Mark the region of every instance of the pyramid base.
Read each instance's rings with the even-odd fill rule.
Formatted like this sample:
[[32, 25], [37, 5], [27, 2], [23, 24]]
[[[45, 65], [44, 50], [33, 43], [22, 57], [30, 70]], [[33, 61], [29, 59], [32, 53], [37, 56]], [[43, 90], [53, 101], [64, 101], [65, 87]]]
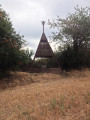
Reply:
[[52, 73], [57, 74], [61, 73], [61, 69], [59, 68], [30, 68], [32, 69], [28, 70], [28, 72], [33, 73]]

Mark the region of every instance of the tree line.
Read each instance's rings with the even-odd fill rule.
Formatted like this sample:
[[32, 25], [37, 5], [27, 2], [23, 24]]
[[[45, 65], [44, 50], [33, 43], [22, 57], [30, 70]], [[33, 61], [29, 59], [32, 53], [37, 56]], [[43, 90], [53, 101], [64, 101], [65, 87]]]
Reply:
[[[86, 7], [87, 8], [83, 8], [78, 6], [76, 7], [75, 8], [75, 12], [72, 14], [69, 13], [67, 17], [64, 19], [63, 19], [58, 16], [59, 17], [55, 20], [49, 20], [48, 23], [50, 27], [56, 30], [57, 28], [57, 32], [53, 32], [52, 38], [52, 42], [55, 42], [58, 46], [58, 50], [54, 53], [56, 58], [56, 59], [52, 59], [53, 67], [58, 67], [56, 60], [57, 59], [58, 62], [61, 68], [66, 70], [73, 69], [80, 69], [83, 67], [90, 67], [90, 8]], [[31, 56], [33, 55], [33, 52], [28, 50], [24, 50], [20, 49], [25, 45], [25, 42], [24, 37], [19, 34], [16, 33], [15, 29], [14, 29], [9, 17], [5, 11], [0, 7], [0, 74], [4, 73], [11, 70], [16, 70], [20, 69], [22, 70], [25, 68], [23, 67], [29, 66], [32, 64], [32, 60]], [[44, 64], [48, 66], [46, 67], [52, 67], [51, 61], [48, 59], [39, 59], [34, 63], [34, 67], [41, 67], [43, 63]]]
[[[75, 12], [72, 14], [69, 13], [65, 19], [63, 19], [58, 16], [56, 20], [49, 20], [48, 23], [51, 29], [52, 27], [54, 31], [57, 29], [57, 31], [53, 33], [51, 38], [53, 43], [54, 41], [57, 46], [58, 44], [58, 49], [55, 53], [54, 51], [55, 56], [56, 57], [52, 58], [52, 63], [50, 59], [43, 59], [37, 60], [38, 65], [37, 66], [37, 67], [41, 67], [42, 64], [46, 64], [48, 68], [49, 67], [59, 67], [60, 64], [61, 69], [63, 70], [63, 69], [67, 70], [74, 69], [79, 69], [83, 68], [88, 67], [90, 68], [90, 8], [86, 7], [87, 8], [83, 8], [81, 7], [77, 6], [73, 9], [75, 9]], [[58, 60], [59, 65], [57, 63]]]
[[[81, 69], [83, 67], [90, 67], [90, 8], [86, 7], [87, 8], [83, 8], [78, 6], [76, 7], [75, 8], [75, 13], [71, 14], [67, 14], [69, 15], [64, 19], [62, 19], [58, 16], [57, 20], [49, 21], [49, 24], [51, 28], [56, 28], [57, 30], [57, 32], [55, 33], [53, 33], [53, 40], [59, 44], [59, 48], [56, 54], [57, 58], [62, 69]], [[61, 43], [61, 47], [60, 45]]]
[[12, 22], [11, 22], [9, 17], [7, 13], [3, 10], [1, 6], [0, 7], [0, 76], [4, 75], [7, 71], [22, 69], [23, 67], [28, 65], [30, 64], [32, 60], [31, 57], [33, 53], [33, 52], [28, 50], [27, 48], [27, 50], [23, 50], [21, 49], [23, 45], [24, 46], [25, 45], [25, 41], [21, 35], [16, 33], [15, 29], [13, 27]]

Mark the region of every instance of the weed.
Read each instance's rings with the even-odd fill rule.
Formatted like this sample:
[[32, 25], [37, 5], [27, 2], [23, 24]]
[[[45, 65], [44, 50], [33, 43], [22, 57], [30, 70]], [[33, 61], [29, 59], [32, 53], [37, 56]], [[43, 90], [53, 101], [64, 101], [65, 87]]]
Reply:
[[69, 104], [68, 107], [68, 109], [71, 109], [71, 104]]
[[86, 104], [90, 104], [90, 92], [86, 92], [88, 93], [84, 96]]
[[28, 111], [21, 113], [29, 120], [31, 120], [31, 118], [28, 112]]
[[31, 76], [30, 78], [30, 82], [33, 82], [33, 78]]
[[55, 109], [56, 105], [56, 99], [54, 97], [51, 101], [51, 105], [52, 109]]
[[64, 103], [65, 101], [65, 96], [60, 95], [62, 96], [60, 97], [59, 106], [60, 110], [64, 115], [65, 107]]
[[72, 93], [71, 97], [71, 101], [74, 102], [75, 97]]
[[35, 108], [33, 106], [32, 108], [32, 112], [35, 112]]
[[38, 76], [38, 73], [34, 73], [34, 76]]
[[88, 94], [89, 97], [90, 95], [90, 91], [86, 94]]
[[86, 118], [88, 119], [84, 119], [86, 120], [90, 120], [90, 118]]
[[72, 93], [71, 95], [71, 100], [70, 105], [70, 109], [72, 105], [74, 108], [75, 104], [75, 97]]
[[24, 116], [28, 115], [28, 112], [27, 111], [22, 113]]
[[20, 111], [22, 110], [21, 106], [17, 106]]
[[60, 104], [60, 110], [63, 111], [65, 107], [64, 108], [64, 104]]
[[61, 95], [59, 103], [59, 104], [61, 107], [63, 103], [64, 105], [65, 98], [66, 97]]
[[35, 116], [30, 117], [33, 119], [31, 120], [35, 120]]
[[39, 115], [42, 116], [43, 116], [43, 110], [42, 113], [41, 111]]
[[65, 98], [65, 96], [61, 95], [60, 100], [60, 102], [64, 102]]

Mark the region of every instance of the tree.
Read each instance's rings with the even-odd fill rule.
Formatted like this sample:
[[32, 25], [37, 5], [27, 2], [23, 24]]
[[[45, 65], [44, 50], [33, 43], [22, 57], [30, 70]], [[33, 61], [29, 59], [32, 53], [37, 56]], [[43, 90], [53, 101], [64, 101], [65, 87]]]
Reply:
[[[55, 21], [54, 19], [51, 23], [49, 20], [49, 25], [54, 28], [57, 28], [58, 29], [57, 33], [53, 33], [53, 37], [54, 41], [61, 43], [62, 41], [62, 46], [63, 46], [65, 51], [66, 48], [67, 52], [69, 50], [68, 48], [67, 50], [68, 46], [74, 48], [72, 49], [73, 53], [72, 56], [73, 54], [74, 60], [73, 58], [74, 65], [78, 67], [79, 62], [82, 61], [81, 63], [86, 64], [86, 61], [90, 61], [89, 60], [88, 56], [90, 56], [89, 53], [90, 55], [90, 8], [86, 7], [87, 8], [81, 8], [83, 7], [79, 8], [78, 5], [75, 9], [75, 13], [71, 14], [67, 14], [69, 15], [65, 18], [67, 19], [61, 19], [58, 15], [58, 19]], [[81, 58], [78, 56], [81, 56], [82, 53], [84, 58], [85, 57], [84, 59], [83, 57], [81, 61]], [[86, 55], [87, 54], [89, 55]]]
[[87, 47], [88, 45], [89, 40], [90, 42], [90, 8], [79, 8], [78, 5], [75, 9], [75, 13], [73, 14], [69, 14], [67, 18], [66, 16], [66, 19], [62, 19], [58, 16], [57, 22], [56, 23], [53, 19], [53, 22], [50, 22], [49, 20], [49, 25], [51, 25], [51, 27], [57, 28], [59, 30], [55, 35], [55, 32], [53, 37], [55, 41], [56, 40], [57, 42], [57, 40], [65, 42], [70, 45], [72, 45], [76, 48], [74, 49], [79, 48], [81, 48], [83, 46]]
[[24, 50], [20, 50], [19, 53], [19, 65], [20, 69], [25, 70], [23, 69], [28, 68], [29, 65], [29, 68], [32, 62], [32, 60], [31, 56], [33, 55], [33, 51], [28, 49]]
[[21, 36], [18, 34], [16, 32], [12, 26], [12, 24], [9, 17], [5, 11], [1, 8], [1, 5], [0, 7], [0, 70], [1, 72], [5, 72], [5, 71], [13, 69], [14, 67], [19, 65], [19, 56], [20, 50], [22, 46], [24, 43], [23, 36]]

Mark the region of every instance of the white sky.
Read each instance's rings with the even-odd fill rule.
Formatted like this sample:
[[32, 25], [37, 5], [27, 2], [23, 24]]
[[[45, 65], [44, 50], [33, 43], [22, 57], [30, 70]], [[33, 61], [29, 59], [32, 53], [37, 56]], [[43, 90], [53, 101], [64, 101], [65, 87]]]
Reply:
[[[34, 51], [36, 50], [42, 34], [42, 28], [41, 21], [44, 20], [47, 22], [49, 18], [50, 20], [55, 19], [56, 19], [58, 14], [61, 18], [65, 18], [68, 14], [69, 13], [73, 13], [74, 11], [74, 7], [76, 7], [78, 5], [83, 7], [90, 6], [90, 0], [0, 0], [0, 4], [1, 4], [3, 9], [8, 13], [12, 22], [13, 26], [17, 32], [17, 33], [21, 33], [19, 34], [24, 35], [24, 39], [27, 41], [28, 47], [33, 49]], [[45, 33], [49, 41], [49, 36], [53, 35], [52, 34], [51, 31], [52, 31], [46, 23], [45, 29]]]

